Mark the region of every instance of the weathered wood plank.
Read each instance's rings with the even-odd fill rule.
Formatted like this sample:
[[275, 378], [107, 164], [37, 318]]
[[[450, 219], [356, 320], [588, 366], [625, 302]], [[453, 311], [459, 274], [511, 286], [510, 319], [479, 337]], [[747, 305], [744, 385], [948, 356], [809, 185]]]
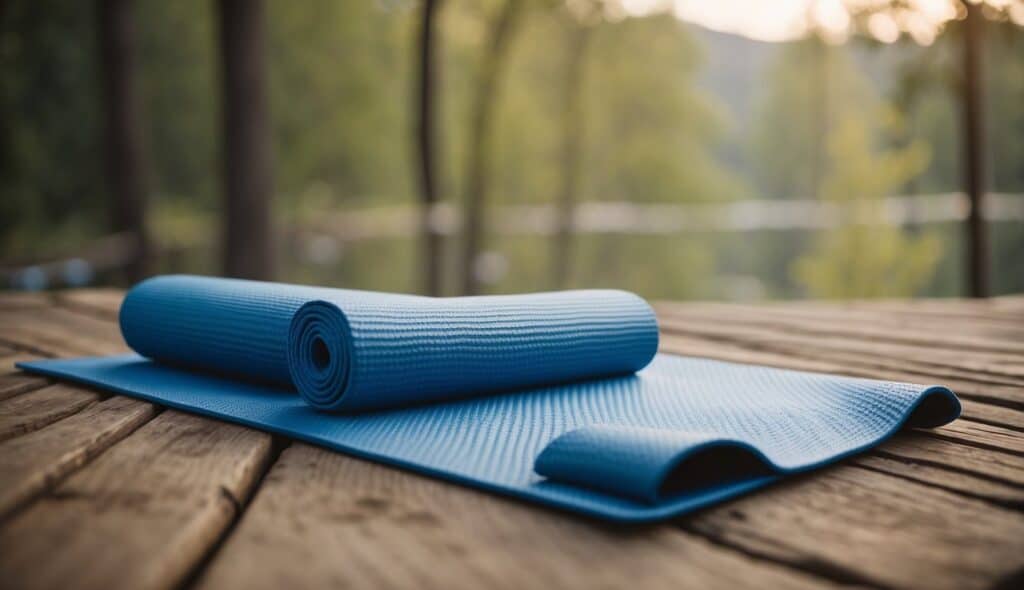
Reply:
[[115, 445], [59, 485], [50, 495], [44, 496], [0, 526], [0, 578], [13, 588], [112, 588], [153, 589], [172, 588], [182, 582], [217, 542], [250, 492], [271, 455], [271, 438], [264, 433], [167, 410]]
[[913, 323], [925, 329], [941, 330], [942, 326], [949, 322], [979, 328], [984, 331], [990, 328], [1000, 329], [1007, 327], [1008, 323], [1019, 322], [1024, 319], [1021, 314], [997, 306], [991, 301], [976, 301], [960, 299], [941, 300], [931, 299], [906, 299], [902, 300], [887, 300], [865, 301], [844, 305], [807, 306], [804, 302], [794, 302], [789, 306], [794, 312], [809, 314], [860, 314], [867, 319], [874, 318], [883, 323], [893, 318], [904, 322]]
[[638, 528], [609, 526], [537, 508], [299, 444], [285, 450], [234, 531], [197, 585], [202, 588], [358, 587], [421, 588], [606, 588], [643, 586], [654, 588], [823, 587], [826, 581], [768, 562], [755, 560], [666, 526]]
[[50, 302], [49, 294], [43, 293], [19, 292], [11, 291], [0, 291], [0, 310], [7, 310], [24, 309], [49, 306]]
[[74, 356], [124, 352], [125, 348], [116, 327], [111, 325], [109, 321], [99, 321], [88, 318], [83, 320], [65, 311], [40, 306], [14, 312], [0, 310], [0, 339], [4, 340], [4, 353], [0, 359], [0, 401], [46, 386], [51, 381], [47, 379], [22, 373], [13, 366], [18, 362], [56, 356]]
[[859, 457], [854, 461], [859, 464], [878, 463], [875, 459], [886, 458], [904, 464], [903, 471], [884, 470], [899, 476], [906, 476], [972, 495], [983, 494], [982, 489], [998, 490], [999, 494], [991, 497], [1003, 503], [1012, 504], [1016, 507], [1024, 507], [1024, 460], [1009, 453], [982, 447], [972, 446], [959, 439], [949, 440], [935, 436], [932, 431], [914, 431], [899, 434], [868, 454]]
[[120, 306], [125, 294], [123, 290], [98, 288], [99, 289], [78, 289], [59, 292], [54, 299], [57, 305], [79, 310], [89, 315], [115, 320], [117, 319]]
[[970, 497], [984, 500], [1000, 506], [1016, 510], [1024, 509], [1024, 489], [1003, 482], [980, 477], [975, 474], [967, 474], [950, 470], [947, 465], [937, 466], [931, 463], [914, 461], [902, 457], [879, 452], [860, 457], [853, 461], [855, 465], [885, 473], [896, 477], [910, 480]]
[[[19, 400], [0, 404], [0, 440], [14, 436], [0, 445], [0, 465], [3, 469], [0, 496], [0, 515], [8, 513], [87, 461], [155, 414], [153, 405], [120, 397], [90, 405], [103, 396], [95, 392], [66, 385], [43, 389], [51, 380], [16, 371], [13, 363], [67, 351], [65, 343], [57, 341], [56, 347], [47, 338], [55, 330], [52, 319], [55, 315], [62, 329], [76, 333], [75, 342], [85, 342], [84, 348], [71, 350], [91, 354], [114, 350], [121, 338], [110, 329], [108, 319], [99, 324], [92, 320], [83, 321], [62, 311], [44, 308], [40, 304], [29, 311], [20, 310], [14, 315], [4, 315], [5, 336], [15, 339], [15, 346], [25, 346], [36, 353], [9, 346], [3, 348], [2, 368], [11, 372], [0, 376], [0, 400], [5, 400], [29, 391], [40, 390]], [[47, 336], [41, 340], [32, 330], [41, 327]]]
[[675, 332], [670, 329], [662, 337], [663, 348], [685, 354], [705, 355], [728, 354], [735, 360], [745, 357], [749, 359], [761, 359], [750, 363], [798, 369], [804, 368], [795, 365], [795, 360], [817, 364], [835, 369], [825, 371], [854, 376], [859, 376], [915, 382], [940, 382], [969, 395], [975, 394], [993, 399], [1000, 404], [1014, 404], [1021, 406], [1019, 399], [1024, 388], [1020, 385], [1000, 384], [961, 374], [954, 376], [937, 376], [933, 367], [919, 368], [896, 359], [880, 362], [879, 356], [868, 356], [832, 351], [815, 346], [811, 342], [794, 344], [777, 342], [764, 338], [748, 338], [705, 330]]
[[0, 401], [5, 400], [24, 393], [30, 391], [44, 387], [50, 382], [47, 379], [18, 372], [8, 374], [0, 375]]
[[19, 372], [20, 370], [15, 367], [16, 363], [44, 358], [38, 354], [26, 353], [19, 352], [14, 354], [0, 358], [0, 376], [5, 376]]
[[944, 589], [987, 588], [994, 580], [1024, 568], [1024, 514], [999, 508], [979, 500], [852, 465], [843, 465], [774, 487], [683, 520], [682, 527], [737, 546], [757, 555], [794, 563], [813, 563], [859, 574], [871, 584], [886, 587]]
[[[806, 308], [776, 308], [760, 310], [737, 308], [723, 304], [716, 305], [690, 306], [680, 304], [657, 307], [659, 318], [668, 323], [686, 324], [690, 322], [700, 322], [712, 317], [724, 325], [773, 326], [777, 329], [798, 323], [799, 319], [809, 319], [827, 323], [831, 334], [838, 335], [861, 341], [877, 341], [962, 351], [1019, 354], [1024, 353], [1024, 343], [1003, 335], [992, 337], [948, 329], [948, 324], [913, 322], [897, 317], [875, 318], [869, 321], [857, 317], [856, 313], [845, 313], [827, 316], [815, 315]], [[802, 326], [809, 330], [814, 329], [812, 322], [802, 322]]]
[[[41, 355], [29, 353], [9, 344], [0, 344], [0, 400], [4, 400], [22, 393], [43, 387], [50, 382], [46, 379], [24, 374], [15, 368], [16, 363], [37, 358]], [[0, 329], [0, 338], [2, 338], [4, 330]]]
[[82, 465], [155, 415], [156, 409], [152, 404], [117, 396], [93, 405], [64, 419], [31, 433], [0, 443], [0, 519], [50, 487], [57, 481]]
[[929, 464], [947, 469], [1019, 487], [1024, 491], [1024, 459], [1015, 455], [963, 444], [959, 441], [939, 439], [916, 432], [916, 436], [904, 435], [879, 447], [875, 453]]
[[56, 384], [16, 396], [0, 402], [0, 441], [31, 432], [78, 412], [99, 400], [101, 396], [96, 392], [62, 384]]
[[1018, 455], [1024, 458], [1024, 437], [1018, 432], [992, 425], [967, 421], [957, 421], [938, 429], [926, 431], [930, 434], [981, 447]]
[[103, 319], [99, 319], [61, 308], [44, 308], [15, 313], [0, 312], [0, 321], [4, 326], [2, 338], [6, 343], [15, 345], [28, 352], [51, 356], [75, 356], [124, 353], [127, 349], [116, 323]]
[[756, 346], [784, 352], [806, 351], [841, 362], [849, 361], [897, 369], [905, 367], [909, 370], [943, 376], [971, 379], [979, 382], [1019, 386], [1024, 386], [1024, 381], [1017, 366], [1005, 362], [1021, 358], [1024, 354], [984, 353], [945, 350], [918, 345], [896, 344], [851, 338], [826, 331], [807, 331], [790, 325], [760, 326], [746, 323], [736, 324], [718, 318], [664, 320], [661, 324], [662, 330], [672, 334], [678, 332], [723, 340], [740, 341]]
[[946, 299], [927, 299], [864, 301], [850, 306], [856, 309], [889, 312], [907, 317], [918, 317], [922, 319], [945, 319], [950, 318], [974, 321], [1024, 321], [1024, 307], [1020, 307], [1024, 299], [1018, 295], [1004, 301], [999, 298], [984, 300]]
[[984, 303], [994, 309], [1000, 311], [1017, 314], [1024, 317], [1024, 295], [1019, 294], [994, 297], [989, 299]]
[[[896, 356], [838, 350], [827, 343], [802, 343], [741, 338], [716, 333], [693, 330], [686, 333], [688, 336], [736, 345], [743, 348], [831, 364], [843, 368], [847, 373], [851, 370], [866, 370], [881, 374], [900, 373], [915, 376], [907, 380], [922, 382], [968, 382], [987, 389], [998, 398], [1014, 403], [1022, 399], [1020, 392], [1024, 387], [1024, 381], [1016, 377], [974, 373], [946, 365], [935, 366], [901, 358]], [[677, 334], [669, 332], [666, 337], [670, 339]]]
[[[15, 351], [0, 360], [10, 372], [0, 375], [0, 401], [20, 396], [8, 402], [0, 402], [0, 440], [30, 432], [79, 411], [101, 397], [98, 393], [62, 385], [44, 389], [51, 381], [41, 377], [29, 375], [14, 369], [15, 362], [65, 353], [80, 354], [93, 354], [123, 350], [118, 336], [108, 320], [99, 321], [89, 318], [83, 320], [63, 310], [53, 309], [51, 297], [42, 300], [48, 307], [40, 305], [11, 312], [0, 311], [0, 321], [4, 327], [3, 336], [10, 343], [5, 345], [4, 352]], [[28, 396], [19, 395], [33, 390], [39, 390]]]
[[[754, 364], [799, 370], [847, 375], [852, 376], [910, 382], [932, 381], [931, 377], [897, 371], [874, 369], [845, 365], [818, 359], [807, 359], [797, 355], [745, 348], [739, 343], [713, 341], [687, 335], [669, 334], [662, 336], [660, 345], [661, 351], [742, 363]], [[993, 386], [958, 380], [942, 379], [942, 383], [950, 387], [960, 395], [966, 417], [1024, 430], [1024, 411], [976, 401], [990, 399], [1000, 401], [998, 396], [988, 395]]]
[[860, 312], [879, 315], [888, 315], [922, 321], [938, 317], [960, 320], [1018, 321], [1024, 319], [1024, 297], [1019, 295], [1006, 298], [997, 297], [984, 300], [951, 298], [943, 299], [869, 299], [846, 301], [822, 300], [787, 300], [758, 302], [754, 303], [692, 302], [659, 301], [655, 304], [691, 308], [702, 308], [709, 306], [774, 311], [778, 310], [807, 314], [855, 314]]

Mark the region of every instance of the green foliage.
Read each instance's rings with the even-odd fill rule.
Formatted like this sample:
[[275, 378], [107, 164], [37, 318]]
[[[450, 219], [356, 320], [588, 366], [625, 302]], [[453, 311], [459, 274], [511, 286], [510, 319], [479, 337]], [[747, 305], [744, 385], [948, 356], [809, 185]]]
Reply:
[[[0, 250], [9, 258], [23, 257], [99, 232], [105, 221], [99, 118], [99, 102], [91, 4], [51, 0], [27, 1], [7, 2], [0, 23]], [[44, 240], [39, 234], [44, 226], [49, 234]]]
[[989, 23], [992, 33], [986, 48], [986, 58], [987, 118], [986, 122], [989, 152], [993, 160], [991, 190], [1005, 192], [1024, 192], [1024, 105], [1024, 42], [1024, 32], [1021, 27], [1008, 22], [998, 23]]
[[412, 43], [415, 12], [412, 7], [390, 3], [322, 1], [268, 4], [269, 70], [277, 163], [277, 190], [288, 199], [315, 183], [328, 183], [340, 203], [392, 202], [410, 195], [412, 175], [411, 67], [415, 56]]
[[818, 194], [824, 173], [826, 147], [830, 131], [851, 111], [860, 111], [877, 100], [875, 92], [848, 52], [813, 38], [783, 46], [765, 78], [763, 91], [757, 105], [756, 122], [751, 134], [753, 173], [760, 194], [775, 198], [808, 198]]
[[596, 33], [585, 95], [600, 98], [587, 101], [587, 148], [583, 166], [584, 174], [583, 193], [593, 199], [649, 201], [692, 201], [736, 198], [742, 191], [741, 184], [726, 172], [714, 158], [712, 151], [723, 134], [722, 116], [711, 99], [695, 88], [694, 80], [700, 61], [700, 52], [683, 25], [669, 15], [603, 24]]
[[135, 4], [137, 30], [139, 91], [141, 98], [141, 119], [145, 126], [143, 135], [147, 151], [151, 186], [158, 202], [166, 200], [183, 201], [185, 206], [208, 211], [217, 205], [220, 187], [219, 96], [220, 88], [214, 7], [206, 0], [183, 0], [172, 2], [146, 0]]
[[[878, 221], [878, 198], [897, 193], [950, 192], [960, 188], [959, 48], [955, 28], [927, 49], [892, 44], [872, 50], [887, 56], [888, 67], [865, 66], [862, 45], [828, 46], [814, 40], [758, 48], [772, 52], [772, 64], [750, 96], [757, 109], [748, 128], [736, 123], [722, 98], [701, 89], [706, 62], [690, 28], [667, 15], [590, 23], [582, 93], [583, 126], [578, 199], [655, 202], [688, 202], [748, 198], [815, 197], [852, 208], [851, 220]], [[275, 221], [284, 236], [280, 279], [411, 291], [417, 274], [416, 237], [348, 243], [333, 264], [312, 264], [292, 234], [295, 225], [349, 208], [416, 203], [411, 106], [419, 3], [409, 0], [356, 1], [267, 2], [267, 62], [275, 158]], [[0, 23], [0, 260], [46, 258], [106, 232], [111, 215], [104, 174], [93, 4], [48, 0], [10, 0]], [[660, 297], [714, 297], [723, 295], [723, 274], [760, 282], [767, 296], [816, 295], [834, 297], [958, 293], [959, 229], [950, 223], [915, 237], [895, 228], [852, 223], [837, 231], [819, 235], [803, 232], [665, 236], [581, 236], [576, 239], [571, 286], [622, 286]], [[173, 270], [216, 272], [216, 236], [221, 189], [220, 71], [215, 13], [207, 0], [135, 2], [138, 50], [137, 70], [152, 197], [152, 224], [160, 241], [197, 245]], [[563, 1], [529, 0], [510, 52], [493, 125], [492, 202], [497, 205], [551, 204], [562, 186], [563, 96], [570, 26]], [[440, 160], [444, 201], [461, 202], [472, 101], [488, 29], [501, 0], [446, 0], [441, 13]], [[989, 23], [985, 61], [990, 190], [1024, 192], [1024, 33], [1014, 25]], [[488, 245], [507, 259], [508, 273], [490, 288], [512, 291], [549, 287], [550, 241], [543, 237], [492, 237]], [[1021, 223], [1006, 223], [992, 231], [997, 289], [1024, 290]], [[726, 141], [749, 152], [748, 162], [724, 163], [718, 155]], [[890, 102], [903, 114], [898, 128], [877, 116]]]
[[935, 236], [927, 234], [916, 237], [906, 236], [900, 228], [885, 224], [883, 205], [878, 198], [890, 194], [924, 169], [928, 159], [928, 148], [920, 142], [898, 149], [879, 150], [874, 148], [869, 134], [872, 127], [867, 122], [850, 117], [841, 121], [830, 138], [828, 173], [823, 182], [820, 199], [843, 207], [843, 226], [820, 236], [812, 252], [798, 259], [793, 265], [793, 274], [812, 297], [837, 298], [895, 297], [913, 295], [929, 281], [942, 251], [941, 244]]

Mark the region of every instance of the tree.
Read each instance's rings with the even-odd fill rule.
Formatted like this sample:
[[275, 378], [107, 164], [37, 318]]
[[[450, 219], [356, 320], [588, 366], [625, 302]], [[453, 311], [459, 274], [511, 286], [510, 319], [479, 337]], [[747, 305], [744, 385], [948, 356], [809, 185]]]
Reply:
[[482, 58], [474, 100], [470, 114], [470, 132], [463, 227], [462, 274], [462, 293], [468, 295], [479, 292], [479, 282], [475, 272], [476, 263], [480, 253], [485, 233], [485, 211], [489, 189], [492, 147], [492, 125], [503, 72], [509, 48], [524, 4], [523, 0], [505, 0], [490, 29], [488, 45]]
[[[986, 297], [989, 293], [989, 243], [987, 227], [983, 216], [986, 172], [987, 168], [984, 131], [983, 112], [985, 104], [982, 65], [985, 19], [983, 11], [1004, 19], [1015, 10], [1011, 3], [982, 5], [976, 0], [957, 2], [952, 6], [962, 19], [962, 23], [954, 24], [955, 28], [960, 29], [961, 45], [958, 92], [962, 116], [962, 151], [963, 187], [969, 202], [968, 214], [964, 228], [966, 249], [964, 256], [966, 291], [971, 297]], [[912, 14], [916, 8], [906, 6], [903, 1], [892, 0], [884, 2], [852, 7], [856, 20], [870, 24], [872, 18], [888, 19], [895, 26], [901, 24], [914, 34], [910, 24], [926, 22], [935, 16], [930, 14], [927, 18]], [[931, 23], [939, 29], [945, 22]]]
[[105, 127], [104, 137], [108, 186], [115, 197], [112, 203], [114, 230], [132, 233], [135, 250], [127, 270], [128, 278], [133, 281], [141, 280], [148, 272], [151, 260], [151, 242], [147, 225], [148, 192], [144, 151], [141, 138], [139, 104], [135, 78], [136, 58], [135, 25], [132, 0], [98, 0], [96, 7], [98, 39], [101, 65], [101, 81]]
[[967, 292], [971, 297], [985, 297], [989, 295], [988, 274], [989, 258], [986, 225], [983, 218], [985, 159], [984, 123], [982, 119], [984, 99], [982, 81], [982, 51], [983, 19], [980, 5], [966, 3], [967, 13], [963, 29], [963, 77], [961, 83], [963, 119], [964, 184], [970, 205], [965, 229], [967, 238], [966, 265], [968, 281]]
[[[597, 18], [589, 25], [578, 105], [583, 126], [579, 141], [579, 166], [572, 209], [593, 201], [690, 202], [735, 198], [743, 190], [713, 156], [723, 132], [721, 113], [696, 82], [701, 61], [700, 49], [687, 26], [667, 13], [641, 18]], [[525, 21], [520, 34], [531, 42], [518, 45], [512, 55], [495, 128], [495, 157], [502, 165], [494, 170], [493, 202], [505, 205], [524, 202], [558, 208], [565, 194], [565, 114], [568, 56], [572, 42], [562, 19], [539, 17]], [[707, 241], [679, 236], [628, 236], [612, 232], [571, 236], [566, 287], [627, 287], [652, 296], [710, 296], [708, 276], [715, 260]], [[512, 270], [496, 287], [501, 290], [551, 287], [557, 236], [550, 239], [503, 236], [494, 243]]]
[[[843, 49], [832, 46], [816, 36], [782, 46], [765, 79], [765, 92], [758, 100], [751, 148], [757, 186], [769, 198], [808, 198], [818, 194], [825, 173], [828, 135], [838, 119], [872, 99], [869, 84]], [[787, 149], [779, 149], [780, 142]]]
[[435, 97], [438, 77], [437, 42], [437, 18], [442, 0], [424, 0], [419, 35], [418, 55], [419, 61], [416, 109], [416, 141], [419, 169], [421, 207], [421, 228], [423, 244], [423, 288], [428, 295], [437, 296], [441, 294], [443, 282], [442, 269], [442, 236], [438, 231], [432, 217], [440, 198], [440, 180], [438, 160], [441, 152], [437, 144], [436, 111]]
[[[805, 199], [819, 197], [828, 172], [829, 139], [841, 120], [874, 104], [877, 99], [869, 81], [856, 65], [846, 47], [833, 46], [816, 36], [780, 46], [765, 74], [761, 94], [755, 98], [755, 115], [749, 145], [754, 181], [760, 197], [775, 199], [800, 198]], [[749, 254], [758, 272], [775, 280], [774, 290], [778, 294], [792, 296], [798, 294], [802, 286], [794, 282], [790, 267], [794, 259], [811, 244], [807, 234], [794, 232], [782, 239], [769, 240]]]
[[218, 7], [222, 68], [225, 176], [225, 206], [223, 212], [224, 241], [223, 246], [223, 268], [225, 275], [253, 279], [270, 279], [273, 275], [273, 234], [271, 224], [271, 197], [273, 192], [271, 134], [266, 94], [264, 45], [265, 41], [264, 4], [262, 0], [219, 0]]
[[53, 0], [8, 3], [0, 23], [0, 153], [0, 254], [7, 262], [34, 261], [71, 252], [86, 239], [97, 238], [109, 232], [111, 225], [111, 193], [105, 182], [103, 150], [96, 148], [103, 132], [100, 80], [96, 27], [97, 14], [95, 2], [70, 3]]
[[552, 283], [555, 288], [564, 288], [569, 281], [574, 212], [577, 199], [584, 137], [584, 108], [582, 104], [583, 78], [591, 32], [591, 23], [578, 21], [570, 17], [568, 25], [562, 120], [563, 129], [561, 163], [562, 180], [557, 205], [557, 218], [552, 260]]
[[908, 179], [920, 173], [927, 166], [928, 148], [920, 141], [899, 149], [877, 150], [872, 147], [873, 124], [863, 116], [848, 113], [839, 121], [829, 141], [827, 174], [823, 181], [820, 199], [840, 207], [843, 225], [820, 235], [813, 250], [793, 263], [792, 272], [811, 296], [831, 298], [899, 297], [912, 295], [929, 281], [941, 254], [941, 244], [935, 235], [925, 234], [912, 238], [904, 235], [901, 228], [885, 225], [882, 198], [905, 184]]

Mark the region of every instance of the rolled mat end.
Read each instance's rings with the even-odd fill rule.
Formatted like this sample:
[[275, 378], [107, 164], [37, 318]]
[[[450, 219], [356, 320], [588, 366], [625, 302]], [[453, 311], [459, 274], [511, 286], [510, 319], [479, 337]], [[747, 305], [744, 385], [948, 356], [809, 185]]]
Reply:
[[342, 409], [352, 370], [352, 339], [348, 321], [344, 313], [334, 304], [324, 301], [310, 301], [297, 310], [290, 325], [287, 351], [289, 372], [293, 383], [304, 400], [316, 409], [337, 411]]

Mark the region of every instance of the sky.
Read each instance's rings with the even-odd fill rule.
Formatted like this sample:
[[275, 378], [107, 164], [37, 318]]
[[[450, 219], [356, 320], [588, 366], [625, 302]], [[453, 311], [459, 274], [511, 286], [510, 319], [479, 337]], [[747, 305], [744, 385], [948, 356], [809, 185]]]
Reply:
[[[887, 0], [620, 0], [623, 16], [637, 16], [663, 10], [671, 10], [679, 18], [714, 30], [738, 34], [764, 41], [782, 41], [800, 38], [812, 30], [819, 30], [828, 41], [843, 42], [852, 32], [851, 13], [892, 4]], [[874, 12], [866, 21], [865, 26], [868, 34], [883, 42], [892, 43], [902, 35], [908, 35], [919, 44], [928, 45], [933, 41], [945, 23], [962, 15], [963, 9], [958, 0], [903, 0], [907, 8]], [[1024, 0], [983, 0], [990, 6], [997, 9], [1019, 24], [1024, 25]]]

